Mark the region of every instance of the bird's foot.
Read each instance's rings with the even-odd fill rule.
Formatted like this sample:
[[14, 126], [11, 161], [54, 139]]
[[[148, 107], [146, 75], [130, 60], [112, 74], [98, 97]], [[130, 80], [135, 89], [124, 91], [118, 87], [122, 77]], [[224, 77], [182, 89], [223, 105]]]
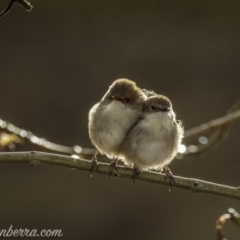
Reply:
[[135, 182], [135, 180], [139, 178], [139, 170], [136, 168], [134, 168], [132, 174], [130, 178], [131, 179], [133, 180], [133, 185]]
[[170, 181], [170, 186], [169, 191], [171, 191], [171, 188], [172, 184], [175, 184], [174, 176], [171, 171], [169, 167], [165, 165], [163, 168], [163, 170], [165, 174], [165, 180], [164, 180], [165, 182], [168, 178]]
[[96, 156], [93, 156], [92, 161], [91, 167], [90, 170], [90, 176], [92, 177], [93, 176], [93, 172], [96, 167], [97, 171], [99, 166], [98, 163]]
[[118, 175], [118, 170], [117, 166], [118, 158], [114, 158], [112, 162], [110, 163], [109, 168], [109, 178], [110, 178], [113, 172], [114, 169], [116, 172], [117, 177]]

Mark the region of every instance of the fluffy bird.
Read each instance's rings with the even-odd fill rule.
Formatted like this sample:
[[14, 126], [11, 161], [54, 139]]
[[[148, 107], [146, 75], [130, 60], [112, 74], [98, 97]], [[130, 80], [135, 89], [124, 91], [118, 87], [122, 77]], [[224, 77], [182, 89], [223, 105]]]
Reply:
[[116, 79], [112, 84], [107, 92], [100, 101], [92, 107], [89, 113], [89, 122], [88, 126], [90, 139], [97, 150], [93, 157], [92, 161], [92, 165], [91, 172], [96, 165], [97, 165], [97, 161], [96, 157], [98, 150], [103, 154], [110, 158], [116, 158], [112, 163], [112, 167], [116, 167], [117, 156], [118, 157], [120, 153], [120, 146], [123, 141], [128, 133], [142, 115], [143, 102], [146, 98], [145, 94], [137, 87], [135, 82], [127, 79]]
[[167, 164], [168, 165], [176, 155], [183, 136], [183, 129], [182, 124], [176, 121], [174, 112], [170, 101], [166, 96], [154, 94], [143, 102], [143, 116], [135, 126], [131, 130], [121, 145], [121, 149], [123, 160], [126, 166], [133, 168], [135, 173], [139, 173], [139, 171], [148, 170], [157, 170], [165, 168], [168, 172]]

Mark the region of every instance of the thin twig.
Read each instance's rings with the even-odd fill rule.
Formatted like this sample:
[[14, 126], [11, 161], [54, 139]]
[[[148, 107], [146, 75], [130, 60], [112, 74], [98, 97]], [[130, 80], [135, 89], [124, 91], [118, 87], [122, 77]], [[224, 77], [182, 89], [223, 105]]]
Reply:
[[1, 119], [0, 120], [0, 129], [1, 129], [12, 134], [14, 134], [20, 138], [21, 139], [28, 142], [33, 145], [35, 145], [41, 148], [41, 149], [45, 149], [55, 153], [67, 154], [68, 155], [73, 154], [77, 154], [83, 157], [84, 156], [93, 155], [95, 151], [95, 149], [91, 148], [83, 148], [77, 145], [70, 147], [54, 143], [49, 141], [44, 138], [42, 138], [38, 137], [31, 132], [20, 128], [8, 122]]
[[188, 141], [191, 139], [202, 136], [203, 135], [208, 135], [208, 138], [206, 138], [206, 142], [203, 144], [197, 144], [193, 145], [189, 144], [186, 148], [186, 151], [182, 152], [177, 155], [177, 158], [182, 159], [183, 157], [202, 156], [228, 138], [228, 135], [231, 128], [234, 122], [240, 120], [240, 99], [238, 99], [231, 108], [227, 111], [227, 115], [196, 127], [185, 131], [185, 136], [184, 141]]
[[9, 4], [8, 5], [5, 10], [3, 10], [0, 14], [0, 18], [4, 17], [12, 8], [13, 6], [16, 2], [16, 0], [10, 0]]
[[231, 220], [233, 224], [239, 228], [240, 228], [240, 215], [235, 209], [231, 208], [230, 209], [229, 207], [228, 212], [231, 216], [230, 220]]
[[177, 158], [190, 157], [194, 156], [201, 157], [214, 148], [219, 145], [222, 141], [227, 139], [231, 125], [226, 126], [224, 125], [211, 134], [207, 139], [208, 142], [206, 144], [190, 145], [186, 148], [186, 150], [183, 154], [179, 153], [177, 157]]
[[9, 13], [12, 8], [13, 7], [15, 3], [17, 3], [25, 8], [26, 11], [31, 11], [33, 7], [28, 1], [24, 0], [10, 0], [9, 4], [8, 5], [5, 10], [3, 10], [0, 14], [0, 18], [4, 17], [7, 13]]
[[185, 131], [185, 140], [191, 138], [195, 136], [198, 136], [205, 133], [216, 129], [223, 126], [223, 125], [227, 125], [235, 122], [240, 120], [240, 110], [239, 110], [232, 113], [227, 114], [227, 115], [211, 121], [209, 122], [196, 127]]
[[[68, 156], [52, 154], [40, 152], [14, 152], [10, 153], [0, 153], [0, 163], [29, 163], [33, 165], [38, 165], [43, 164], [63, 166], [66, 167], [85, 171], [89, 171], [91, 166], [91, 161], [83, 159], [74, 158]], [[209, 182], [204, 181], [196, 179], [186, 178], [175, 176], [175, 183], [173, 187], [189, 190], [195, 193], [205, 193], [217, 195], [240, 200], [240, 189], [236, 187], [232, 187]], [[159, 173], [151, 172], [142, 172], [139, 176], [139, 180], [154, 183], [165, 185], [169, 185], [169, 181], [165, 181], [165, 175]], [[132, 175], [132, 169], [120, 166], [118, 166], [118, 177], [123, 178], [130, 178]], [[103, 174], [109, 176], [109, 164], [101, 163], [99, 161], [99, 166], [98, 170], [93, 171], [96, 173]]]
[[231, 217], [230, 214], [224, 214], [218, 218], [216, 222], [216, 232], [217, 230], [216, 236], [216, 240], [226, 240], [225, 238], [225, 234], [223, 230], [223, 227], [227, 220]]
[[226, 240], [224, 231], [223, 230], [224, 224], [229, 220], [233, 223], [239, 228], [240, 228], [240, 215], [235, 209], [231, 208], [229, 208], [227, 214], [224, 214], [217, 219], [216, 224], [216, 232], [217, 230], [216, 239], [219, 240]]
[[17, 3], [25, 8], [26, 11], [31, 11], [33, 7], [30, 3], [31, 2], [29, 2], [25, 0], [17, 0]]

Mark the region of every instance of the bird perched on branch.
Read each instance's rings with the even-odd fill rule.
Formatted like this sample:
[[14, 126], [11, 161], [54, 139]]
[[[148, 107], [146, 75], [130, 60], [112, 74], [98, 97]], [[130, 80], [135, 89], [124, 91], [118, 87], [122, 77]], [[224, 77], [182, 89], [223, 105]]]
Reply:
[[153, 94], [144, 101], [143, 106], [143, 116], [127, 135], [121, 146], [121, 155], [126, 166], [134, 168], [133, 181], [139, 173], [139, 171], [165, 169], [166, 171], [166, 175], [174, 180], [171, 174], [170, 170], [167, 166], [176, 155], [183, 136], [183, 129], [182, 124], [176, 121], [174, 112], [170, 100], [166, 97], [162, 95]]
[[122, 142], [125, 138], [128, 133], [142, 115], [142, 106], [143, 102], [146, 98], [145, 94], [137, 87], [135, 82], [127, 79], [119, 79], [114, 81], [107, 92], [100, 101], [92, 107], [89, 113], [89, 122], [88, 126], [90, 139], [97, 150], [93, 157], [92, 161], [92, 165], [91, 172], [97, 164], [97, 160], [96, 157], [99, 149], [101, 153], [106, 155], [110, 158], [114, 158], [112, 163], [112, 167], [115, 168], [116, 166], [117, 158], [120, 153], [119, 148]]

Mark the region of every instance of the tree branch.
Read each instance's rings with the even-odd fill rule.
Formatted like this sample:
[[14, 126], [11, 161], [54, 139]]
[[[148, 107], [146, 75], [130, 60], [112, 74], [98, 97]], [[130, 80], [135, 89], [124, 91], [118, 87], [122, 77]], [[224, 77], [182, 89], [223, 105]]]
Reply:
[[[83, 148], [77, 145], [76, 145], [72, 147], [62, 145], [51, 142], [43, 138], [38, 137], [28, 130], [22, 129], [8, 122], [1, 119], [0, 120], [0, 129], [1, 129], [5, 132], [16, 135], [18, 138], [18, 140], [21, 140], [25, 142], [29, 142], [31, 144], [39, 147], [39, 148], [51, 151], [55, 153], [67, 154], [68, 155], [73, 154], [77, 154], [81, 156], [84, 156], [93, 155], [95, 151], [95, 149], [91, 148]], [[9, 141], [7, 142], [11, 143], [15, 143], [17, 142], [11, 141], [13, 137], [13, 135], [10, 139], [11, 134], [8, 136], [4, 136], [5, 139], [10, 138]], [[1, 146], [1, 141], [0, 144]]]
[[235, 209], [231, 208], [229, 208], [227, 214], [224, 214], [219, 217], [216, 222], [216, 232], [217, 230], [216, 239], [219, 240], [226, 240], [225, 235], [223, 229], [224, 225], [227, 221], [231, 220], [232, 223], [239, 228], [240, 228], [240, 215]]
[[[196, 127], [185, 131], [184, 142], [191, 140], [191, 142], [193, 138], [200, 137], [199, 140], [200, 144], [193, 144], [195, 145], [190, 144], [177, 155], [177, 158], [180, 159], [184, 157], [202, 156], [206, 153], [211, 150], [223, 141], [227, 139], [230, 129], [234, 122], [240, 120], [240, 99], [238, 99], [231, 108], [227, 111], [227, 115]], [[203, 135], [207, 135], [209, 137], [203, 137]], [[204, 141], [200, 141], [202, 137]]]
[[6, 14], [10, 12], [10, 11], [14, 5], [16, 3], [17, 3], [25, 8], [26, 11], [31, 11], [33, 7], [28, 1], [24, 0], [10, 0], [9, 4], [8, 5], [5, 10], [3, 10], [0, 14], [0, 19], [6, 15]]
[[197, 136], [216, 129], [221, 127], [224, 125], [232, 124], [233, 123], [239, 120], [240, 120], [240, 110], [228, 114], [227, 115], [211, 121], [209, 122], [185, 131], [185, 135], [184, 138], [187, 139]]
[[[40, 152], [14, 152], [10, 153], [0, 153], [0, 163], [29, 163], [33, 165], [42, 165], [40, 164], [54, 165], [86, 171], [90, 171], [89, 170], [91, 166], [91, 161], [67, 156]], [[236, 187], [232, 187], [218, 184], [204, 181], [196, 179], [186, 178], [175, 176], [175, 183], [172, 187], [182, 188], [197, 193], [205, 193], [217, 195], [240, 200], [240, 188]], [[156, 183], [169, 186], [169, 182], [165, 180], [165, 175], [159, 173], [151, 172], [142, 172], [139, 176], [139, 180], [154, 183]], [[132, 174], [132, 169], [123, 167], [124, 166], [118, 166], [118, 175], [113, 175], [122, 178], [130, 178]], [[99, 163], [99, 169], [94, 171], [96, 173], [105, 175], [109, 176], [109, 165], [104, 163]]]

